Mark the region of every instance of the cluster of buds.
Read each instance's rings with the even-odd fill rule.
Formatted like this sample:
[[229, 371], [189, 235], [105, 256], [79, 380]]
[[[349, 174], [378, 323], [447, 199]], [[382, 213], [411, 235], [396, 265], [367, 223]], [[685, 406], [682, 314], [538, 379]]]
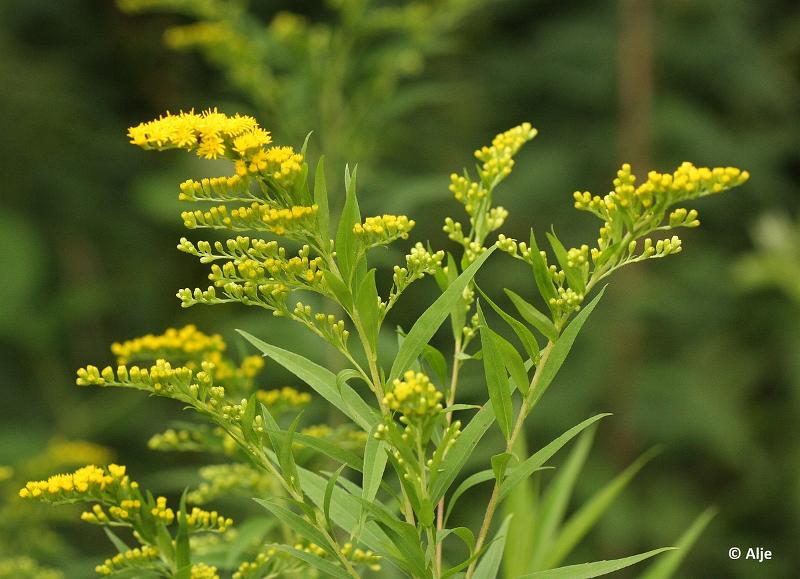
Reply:
[[383, 402], [389, 409], [401, 413], [408, 421], [438, 415], [443, 409], [441, 402], [443, 394], [437, 390], [435, 386], [425, 374], [409, 370], [403, 375], [403, 379], [395, 379], [392, 385], [392, 389], [385, 395]]
[[125, 571], [133, 572], [134, 570], [146, 568], [152, 568], [153, 563], [158, 562], [159, 554], [158, 550], [154, 547], [145, 545], [122, 552], [106, 560], [102, 564], [95, 566], [95, 571], [100, 575], [106, 576]]
[[353, 227], [353, 231], [362, 241], [365, 247], [370, 247], [388, 244], [398, 239], [407, 239], [409, 231], [415, 226], [415, 221], [403, 215], [392, 215], [386, 214], [381, 216], [367, 217], [363, 223], [356, 223]]

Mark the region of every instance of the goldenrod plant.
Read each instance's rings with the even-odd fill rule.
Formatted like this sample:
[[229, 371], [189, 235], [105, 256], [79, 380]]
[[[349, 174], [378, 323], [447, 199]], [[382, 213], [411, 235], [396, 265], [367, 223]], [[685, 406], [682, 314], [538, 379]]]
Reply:
[[[574, 479], [589, 446], [594, 427], [607, 413], [589, 417], [534, 453], [520, 453], [518, 443], [524, 424], [556, 377], [580, 331], [603, 295], [602, 283], [623, 266], [679, 253], [683, 247], [675, 229], [699, 226], [697, 211], [675, 206], [743, 184], [749, 174], [733, 167], [704, 168], [684, 163], [672, 173], [651, 172], [639, 184], [629, 165], [622, 165], [605, 197], [576, 191], [573, 204], [601, 220], [597, 241], [567, 248], [552, 231], [545, 235], [553, 252], [545, 251], [534, 234], [522, 242], [499, 233], [509, 213], [494, 202], [500, 184], [511, 175], [518, 150], [537, 135], [528, 122], [495, 136], [491, 144], [476, 151], [477, 171], [450, 175], [450, 189], [466, 215], [444, 219], [444, 229], [456, 250], [435, 249], [431, 242], [410, 240], [416, 222], [405, 215], [361, 216], [357, 194], [357, 169], [344, 168], [344, 209], [335, 221], [330, 213], [324, 160], [311, 172], [305, 150], [272, 144], [270, 134], [251, 117], [210, 110], [166, 115], [129, 129], [131, 143], [148, 150], [182, 149], [206, 158], [231, 161], [231, 175], [180, 184], [179, 198], [200, 208], [181, 214], [186, 228], [216, 230], [223, 234], [204, 240], [181, 239], [177, 248], [209, 265], [209, 286], [178, 290], [182, 307], [236, 303], [258, 308], [298, 324], [339, 353], [346, 368], [336, 373], [292, 350], [240, 331], [257, 355], [235, 362], [226, 353], [225, 340], [190, 326], [113, 345], [116, 366], [79, 368], [77, 385], [133, 389], [178, 401], [201, 420], [165, 431], [150, 440], [151, 448], [217, 452], [227, 462], [202, 468], [200, 485], [184, 494], [177, 506], [138, 487], [122, 465], [88, 465], [74, 472], [27, 483], [18, 494], [27, 501], [93, 504], [82, 519], [105, 528], [119, 552], [97, 566], [100, 575], [170, 577], [324, 577], [401, 576], [430, 579], [453, 577], [492, 579], [500, 573], [511, 520], [496, 517], [500, 505], [572, 439], [580, 438], [559, 480]], [[559, 567], [593, 515], [552, 551], [547, 543], [537, 544], [522, 577], [595, 577], [623, 569], [671, 549], [662, 548], [618, 559]], [[437, 283], [441, 293], [406, 331], [398, 329], [396, 350], [379, 340], [409, 286], [428, 277]], [[526, 295], [489, 296], [481, 291], [475, 276], [486, 261], [505, 255], [517, 260], [530, 285]], [[222, 496], [252, 496], [269, 522], [262, 533], [236, 535], [237, 524], [204, 506]], [[451, 525], [462, 495], [482, 482], [492, 486], [487, 503], [470, 507], [483, 516], [478, 528]], [[504, 438], [484, 469], [463, 478], [468, 461], [493, 424]], [[315, 396], [340, 412], [340, 424], [316, 425], [304, 423], [302, 408]], [[259, 374], [265, 361], [282, 366], [296, 377], [303, 390], [279, 385], [261, 389]], [[481, 374], [486, 385], [482, 405], [466, 404], [459, 399], [459, 379], [467, 371]], [[408, 253], [385, 279], [373, 265], [373, 250], [403, 243]], [[559, 482], [541, 538], [558, 526], [571, 483]], [[662, 556], [649, 576], [667, 577], [680, 560], [678, 551]], [[453, 344], [446, 356], [431, 340], [449, 317]], [[304, 294], [322, 297], [332, 308], [317, 311], [301, 299]], [[708, 519], [705, 515], [679, 543], [688, 546]], [[499, 322], [515, 337], [513, 342], [503, 337]], [[623, 475], [631, 478], [648, 456]]]

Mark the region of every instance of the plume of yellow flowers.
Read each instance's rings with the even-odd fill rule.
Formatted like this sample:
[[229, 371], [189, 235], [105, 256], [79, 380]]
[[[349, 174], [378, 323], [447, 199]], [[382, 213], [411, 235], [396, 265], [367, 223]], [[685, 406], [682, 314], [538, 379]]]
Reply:
[[392, 390], [385, 395], [384, 402], [389, 408], [400, 413], [409, 419], [429, 416], [439, 414], [443, 408], [441, 402], [443, 396], [425, 374], [409, 370], [404, 374], [402, 379], [396, 379], [392, 385]]

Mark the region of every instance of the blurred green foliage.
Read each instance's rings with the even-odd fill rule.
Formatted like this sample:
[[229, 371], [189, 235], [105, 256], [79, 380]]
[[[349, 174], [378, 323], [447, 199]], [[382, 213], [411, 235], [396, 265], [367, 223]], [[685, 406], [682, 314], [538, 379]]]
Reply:
[[[207, 14], [180, 14], [188, 2], [156, 15], [126, 16], [109, 3], [6, 0], [0, 20], [0, 122], [5, 134], [0, 147], [5, 202], [0, 210], [0, 266], [6, 277], [0, 289], [0, 372], [4, 402], [0, 424], [0, 464], [19, 466], [44, 449], [53, 434], [84, 438], [112, 447], [153, 486], [175, 491], [188, 481], [170, 475], [190, 463], [184, 456], [168, 463], [147, 452], [146, 440], [175, 417], [169, 404], [116, 393], [78, 391], [73, 385], [74, 369], [90, 360], [109, 360], [108, 343], [192, 320], [203, 329], [226, 332], [238, 327], [300, 343], [301, 338], [280, 322], [256, 327], [241, 308], [180, 312], [173, 290], [201, 281], [201, 269], [172, 249], [182, 233], [177, 217], [176, 184], [187, 174], [204, 176], [203, 169], [183, 156], [150, 156], [127, 145], [124, 129], [163, 110], [212, 106], [264, 115], [263, 123], [299, 146], [308, 130], [320, 131], [311, 144], [342, 160], [362, 162], [366, 211], [410, 212], [421, 236], [444, 243], [435, 215], [450, 200], [446, 173], [471, 161], [464, 153], [501, 129], [531, 119], [541, 135], [521, 156], [502, 203], [510, 210], [509, 232], [523, 238], [530, 223], [541, 230], [554, 223], [565, 242], [588, 234], [593, 223], [570, 210], [572, 190], [606, 191], [608, 174], [631, 155], [661, 170], [684, 161], [741, 166], [753, 175], [749, 185], [724, 200], [701, 201], [702, 229], [685, 233], [686, 256], [620, 273], [554, 388], [533, 415], [528, 438], [539, 444], [598, 409], [616, 414], [598, 434], [575, 491], [580, 499], [588, 497], [655, 442], [666, 449], [646, 466], [575, 555], [575, 560], [595, 560], [671, 543], [711, 502], [720, 509], [683, 567], [689, 576], [788, 577], [800, 566], [795, 546], [800, 530], [800, 441], [793, 429], [799, 418], [797, 233], [775, 221], [761, 221], [753, 257], [749, 233], [764, 212], [800, 212], [800, 7], [787, 0], [670, 0], [637, 3], [650, 33], [639, 35], [631, 56], [632, 28], [624, 13], [632, 1], [569, 2], [518, 0], [495, 2], [258, 2], [249, 13], [240, 2], [219, 16], [257, 43], [252, 61], [202, 45], [197, 53], [173, 52], [162, 43], [163, 31], [209, 19]], [[81, 578], [79, 560], [97, 556], [104, 537], [86, 532], [49, 560]], [[627, 96], [645, 108], [645, 121], [633, 129], [645, 133], [649, 149], [630, 150], [625, 118]], [[776, 558], [763, 566], [727, 560], [729, 546], [771, 547]], [[481, 282], [489, 292], [514, 283], [510, 258], [489, 264]], [[455, 5], [453, 21], [400, 17], [404, 5]], [[332, 45], [350, 40], [341, 77], [331, 74]], [[356, 135], [337, 132], [346, 115], [365, 114]], [[651, 76], [634, 76], [634, 85], [621, 82], [648, 53]], [[462, 389], [480, 398], [481, 375], [466, 376]], [[320, 83], [331, 76], [339, 85], [324, 93]], [[375, 4], [394, 16], [381, 22]], [[166, 37], [175, 47], [181, 40], [175, 31]], [[288, 379], [272, 367], [270, 380]], [[406, 328], [420, 312], [408, 311]], [[273, 45], [285, 33], [286, 47]]]

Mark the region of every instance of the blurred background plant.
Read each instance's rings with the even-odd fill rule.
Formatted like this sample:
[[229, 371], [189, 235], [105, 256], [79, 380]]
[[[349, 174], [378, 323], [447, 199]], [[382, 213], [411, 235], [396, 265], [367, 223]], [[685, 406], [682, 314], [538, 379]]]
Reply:
[[[560, 377], [562, 385], [546, 396], [527, 430], [532, 444], [544, 442], [598, 409], [617, 415], [598, 431], [568, 513], [655, 442], [665, 445], [574, 553], [575, 560], [591, 560], [672, 542], [710, 502], [720, 509], [685, 565], [708, 576], [787, 578], [800, 564], [794, 545], [800, 533], [800, 441], [792, 429], [800, 413], [797, 296], [797, 227], [763, 220], [754, 241], [747, 234], [764, 214], [800, 213], [800, 8], [789, 0], [557, 2], [553, 0], [485, 2], [259, 2], [254, 4], [211, 2], [161, 2], [158, 14], [130, 16], [108, 3], [73, 0], [58, 2], [6, 0], [0, 18], [0, 70], [7, 81], [0, 95], [4, 203], [0, 211], [0, 267], [7, 275], [0, 289], [0, 374], [3, 385], [0, 462], [17, 472], [57, 434], [103, 444], [126, 458], [146, 486], [178, 492], [199, 460], [182, 454], [168, 464], [147, 451], [147, 439], [168, 425], [172, 411], [165, 402], [74, 388], [74, 369], [88, 360], [108, 359], [107, 343], [189, 322], [231, 338], [236, 327], [298, 343], [301, 338], [281, 323], [258, 327], [238, 308], [182, 312], [172, 294], [202, 270], [172, 248], [182, 233], [175, 185], [187, 174], [203, 177], [208, 169], [180, 154], [149, 156], [126, 145], [125, 128], [159, 111], [211, 107], [257, 112], [269, 128], [299, 146], [309, 129], [319, 132], [311, 144], [340, 159], [359, 162], [365, 211], [408, 213], [416, 219], [418, 235], [444, 243], [435, 208], [451, 203], [446, 172], [471, 162], [466, 152], [500, 130], [530, 118], [543, 135], [523, 152], [502, 203], [510, 212], [509, 233], [523, 239], [530, 222], [540, 231], [555, 223], [564, 242], [586, 237], [592, 220], [576, 218], [567, 201], [575, 189], [601, 191], [621, 160], [664, 169], [685, 160], [748, 167], [751, 184], [711, 207], [700, 201], [703, 228], [686, 233], [687, 255], [619, 274]], [[29, 555], [79, 578], [77, 561], [100, 559], [106, 537], [85, 532], [48, 555], [32, 551]], [[727, 560], [729, 546], [750, 544], [774, 549], [776, 560], [757, 568]], [[488, 293], [510, 284], [510, 260], [498, 260], [485, 275]], [[238, 38], [255, 57], [243, 59], [235, 43], [221, 43], [208, 22]], [[335, 132], [341, 116], [363, 114], [352, 134]], [[464, 376], [463, 391], [481, 386], [482, 376]], [[292, 381], [271, 368], [270, 382]], [[193, 51], [167, 51], [163, 42]]]

